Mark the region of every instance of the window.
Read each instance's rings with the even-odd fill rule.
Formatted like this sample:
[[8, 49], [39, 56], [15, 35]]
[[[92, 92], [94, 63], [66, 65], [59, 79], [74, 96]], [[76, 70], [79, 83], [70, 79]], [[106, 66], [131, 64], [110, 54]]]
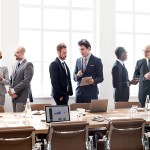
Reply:
[[[137, 60], [142, 58], [143, 56], [142, 49], [148, 44], [150, 44], [149, 38], [150, 36], [150, 32], [149, 28], [150, 24], [150, 8], [149, 10], [150, 1], [148, 0], [116, 0], [116, 46], [123, 46], [128, 52], [128, 59], [126, 63], [126, 67], [127, 67], [129, 75], [129, 78], [132, 79], [135, 68], [136, 62]], [[131, 86], [131, 90], [130, 95], [133, 96], [137, 96], [138, 90], [138, 86]]]
[[[92, 48], [92, 54], [98, 54], [98, 49], [96, 44], [96, 40], [98, 40], [98, 36], [96, 34], [98, 18], [97, 8], [99, 4], [98, 0], [20, 0], [20, 34], [19, 40], [20, 44], [26, 48], [26, 55], [27, 59], [33, 62], [35, 70], [35, 73], [32, 82], [33, 97], [49, 97], [51, 93], [51, 87], [49, 73], [49, 64], [54, 60], [57, 55], [56, 51], [56, 47], [59, 43], [63, 42], [67, 45], [68, 53], [67, 59], [66, 61], [70, 69], [71, 73], [71, 77], [73, 78], [73, 73], [76, 59], [80, 56], [79, 49], [77, 44], [80, 39], [85, 38], [91, 42]], [[77, 84], [72, 80], [73, 86], [74, 91]]]

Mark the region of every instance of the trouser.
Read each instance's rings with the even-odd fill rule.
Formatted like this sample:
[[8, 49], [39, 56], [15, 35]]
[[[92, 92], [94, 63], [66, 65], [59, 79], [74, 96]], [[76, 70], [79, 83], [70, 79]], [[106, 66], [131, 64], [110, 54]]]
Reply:
[[4, 106], [5, 100], [5, 95], [1, 95], [0, 93], [0, 105]]
[[67, 95], [63, 96], [63, 98], [60, 102], [60, 99], [56, 97], [54, 97], [54, 99], [57, 105], [68, 105], [69, 96]]
[[26, 103], [14, 103], [13, 101], [13, 111], [16, 112], [22, 112], [26, 109], [25, 108]]

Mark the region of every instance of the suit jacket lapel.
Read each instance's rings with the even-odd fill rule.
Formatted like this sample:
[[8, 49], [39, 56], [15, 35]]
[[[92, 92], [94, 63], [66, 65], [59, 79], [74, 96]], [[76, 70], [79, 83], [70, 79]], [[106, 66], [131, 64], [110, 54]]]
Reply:
[[[65, 68], [62, 65], [60, 61], [57, 57], [56, 60], [58, 62], [58, 65], [61, 67], [65, 74], [67, 75], [66, 72]], [[65, 62], [65, 65], [67, 66]], [[68, 69], [66, 68], [66, 69]], [[67, 71], [68, 71], [68, 70]]]
[[18, 73], [21, 69], [25, 63], [26, 61], [26, 59], [24, 59], [23, 62], [22, 62], [17, 70], [16, 72], [16, 70], [18, 63], [15, 64], [13, 72], [14, 76], [14, 80], [15, 78], [16, 77]]

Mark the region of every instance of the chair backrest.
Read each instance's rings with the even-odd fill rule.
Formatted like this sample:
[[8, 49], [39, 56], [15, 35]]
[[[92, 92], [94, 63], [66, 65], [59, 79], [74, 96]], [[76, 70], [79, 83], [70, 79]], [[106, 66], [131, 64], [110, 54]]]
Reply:
[[34, 133], [35, 129], [34, 128], [30, 126], [25, 126], [27, 127], [18, 127], [4, 128], [0, 128], [0, 149], [3, 150], [30, 150], [34, 147], [35, 143], [35, 137]]
[[137, 105], [138, 107], [142, 107], [141, 106], [140, 102], [115, 102], [115, 109], [127, 108], [131, 108], [133, 104], [134, 105]]
[[0, 105], [0, 112], [5, 112], [4, 109], [4, 107]]
[[113, 120], [109, 122], [108, 129], [109, 149], [110, 148], [112, 150], [134, 150], [134, 149], [138, 150], [142, 150], [143, 148], [142, 142], [142, 138], [144, 133], [144, 124], [145, 120], [136, 118], [137, 119], [127, 119]]
[[31, 104], [31, 109], [32, 111], [36, 110], [40, 111], [38, 110], [44, 110], [45, 106], [51, 106], [51, 104], [33, 104], [35, 103]]
[[49, 137], [49, 141], [51, 144], [51, 149], [54, 150], [78, 150], [76, 149], [82, 150], [86, 150], [86, 143], [88, 140], [88, 129], [87, 127], [88, 123], [84, 121], [79, 121], [81, 122], [76, 122], [52, 123], [50, 128]]
[[72, 103], [74, 104], [70, 104], [70, 110], [72, 111], [77, 109], [78, 108], [82, 108], [86, 110], [90, 110], [90, 103]]

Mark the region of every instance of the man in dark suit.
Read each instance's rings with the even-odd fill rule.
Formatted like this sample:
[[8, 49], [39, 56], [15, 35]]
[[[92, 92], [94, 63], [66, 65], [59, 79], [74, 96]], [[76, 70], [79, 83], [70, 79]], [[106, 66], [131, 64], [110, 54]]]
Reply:
[[142, 107], [145, 107], [146, 96], [149, 95], [150, 97], [150, 45], [148, 45], [148, 47], [147, 45], [143, 51], [144, 55], [145, 58], [141, 59], [137, 61], [134, 74], [134, 78], [139, 78], [139, 90], [138, 97]]
[[115, 56], [116, 54], [117, 59], [113, 66], [112, 71], [112, 79], [114, 90], [114, 98], [115, 102], [122, 101], [123, 101], [127, 102], [129, 99], [129, 85], [128, 72], [124, 65], [124, 61], [128, 60], [127, 59], [127, 54], [126, 50], [122, 47], [117, 47], [115, 51]]
[[71, 80], [70, 75], [70, 71], [66, 63], [65, 64], [65, 60], [67, 56], [67, 52], [66, 45], [63, 43], [62, 43], [57, 46], [57, 51], [58, 57], [50, 64], [49, 68], [50, 76], [52, 87], [52, 95], [57, 105], [64, 105], [68, 104], [69, 96], [73, 95]]
[[[82, 56], [81, 58], [77, 59], [75, 68], [74, 73], [74, 81], [77, 82], [76, 95], [76, 102], [79, 103], [90, 103], [91, 101], [91, 99], [98, 99], [99, 90], [98, 89], [97, 84], [103, 82], [103, 66], [100, 58], [96, 57], [90, 53], [91, 47], [90, 43], [85, 39], [82, 39], [82, 40], [78, 42], [79, 48], [80, 48], [80, 52]], [[82, 86], [80, 85], [81, 81], [84, 77], [92, 77], [86, 80], [86, 85]]]
[[23, 47], [18, 47], [15, 52], [15, 56], [17, 61], [13, 66], [13, 70], [10, 79], [10, 88], [8, 92], [11, 97], [12, 97], [13, 107], [14, 112], [23, 112], [25, 108], [25, 105], [28, 97], [29, 98], [31, 102], [33, 101], [31, 89], [31, 82], [34, 72], [33, 64], [25, 59], [25, 48]]

